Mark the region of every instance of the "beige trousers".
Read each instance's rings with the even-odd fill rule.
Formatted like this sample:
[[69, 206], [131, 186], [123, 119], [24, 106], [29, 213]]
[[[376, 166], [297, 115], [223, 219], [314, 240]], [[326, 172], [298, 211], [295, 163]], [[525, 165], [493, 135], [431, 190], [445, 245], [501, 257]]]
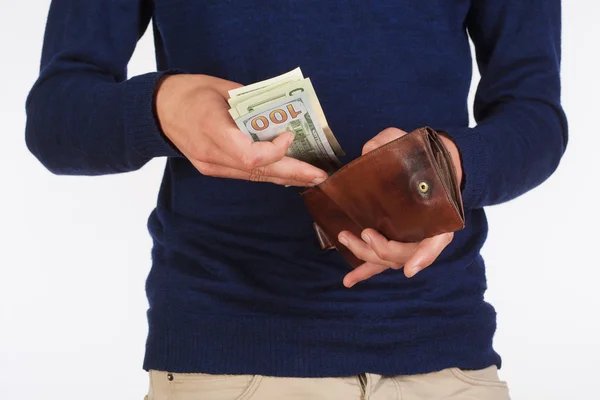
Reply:
[[497, 368], [493, 366], [482, 370], [468, 371], [452, 368], [428, 374], [404, 376], [384, 376], [373, 374], [363, 374], [351, 377], [335, 378], [284, 378], [256, 375], [227, 375], [185, 374], [156, 371], [150, 371], [150, 389], [146, 400], [339, 400], [510, 400], [507, 384], [499, 379]]

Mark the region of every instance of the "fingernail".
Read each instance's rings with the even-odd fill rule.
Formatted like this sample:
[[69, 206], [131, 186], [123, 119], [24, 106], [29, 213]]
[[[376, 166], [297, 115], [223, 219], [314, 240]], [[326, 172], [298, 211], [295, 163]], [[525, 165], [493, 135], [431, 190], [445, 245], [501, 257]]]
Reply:
[[410, 271], [410, 277], [414, 277], [417, 273], [421, 271], [422, 267], [418, 266], [414, 266]]
[[349, 245], [348, 244], [348, 241], [346, 237], [342, 236], [339, 239], [340, 243], [344, 245], [345, 246]]
[[295, 135], [293, 134], [291, 134], [289, 139], [288, 142], [287, 148], [288, 146], [289, 148], [295, 139]]
[[314, 179], [313, 179], [312, 183], [315, 185], [318, 185], [326, 180], [327, 179], [322, 177], [318, 177]]
[[363, 234], [361, 236], [364, 241], [369, 244], [371, 243], [371, 239], [369, 235], [365, 233], [361, 233]]

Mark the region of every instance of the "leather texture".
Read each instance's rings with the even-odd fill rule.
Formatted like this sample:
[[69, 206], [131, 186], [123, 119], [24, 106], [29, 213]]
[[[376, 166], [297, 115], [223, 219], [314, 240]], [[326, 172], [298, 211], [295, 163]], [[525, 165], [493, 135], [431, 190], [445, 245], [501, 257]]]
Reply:
[[373, 228], [389, 239], [401, 242], [416, 242], [442, 233], [458, 231], [464, 228], [464, 213], [460, 189], [456, 176], [456, 171], [449, 152], [441, 140], [438, 132], [429, 127], [422, 127], [380, 147], [354, 160], [337, 171], [319, 185], [305, 190], [300, 194], [314, 221], [317, 237], [323, 250], [336, 249], [354, 268], [364, 263], [337, 240], [338, 234], [345, 229], [359, 237], [364, 228]]

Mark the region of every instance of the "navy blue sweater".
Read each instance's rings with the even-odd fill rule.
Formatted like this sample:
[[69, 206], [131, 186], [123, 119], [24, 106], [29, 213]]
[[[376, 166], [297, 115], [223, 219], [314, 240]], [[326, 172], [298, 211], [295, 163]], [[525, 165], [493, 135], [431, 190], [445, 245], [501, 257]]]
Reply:
[[[483, 300], [487, 282], [480, 250], [489, 231], [483, 207], [509, 201], [542, 183], [555, 171], [567, 144], [567, 122], [560, 104], [560, 0], [441, 0], [365, 1], [119, 0], [54, 0], [50, 8], [39, 76], [27, 99], [26, 141], [30, 150], [50, 172], [63, 175], [99, 175], [136, 171], [154, 157], [168, 157], [156, 209], [150, 214], [148, 228], [153, 239], [152, 266], [147, 282], [149, 332], [144, 368], [184, 372], [265, 374], [279, 376], [337, 376], [367, 372], [386, 374], [424, 373], [448, 367], [479, 368], [502, 363], [492, 344], [496, 323], [494, 308]], [[390, 270], [348, 289], [341, 282], [350, 267], [337, 252], [321, 252], [297, 188], [203, 176], [164, 138], [153, 113], [153, 97], [157, 81], [164, 73], [201, 73], [249, 84], [299, 67], [312, 80], [330, 124], [346, 153], [345, 163], [358, 156], [364, 143], [388, 126], [411, 130], [426, 125], [449, 132], [460, 149], [465, 177], [463, 192], [467, 223], [433, 265], [409, 280], [401, 271]], [[155, 36], [157, 71], [129, 78], [125, 69], [135, 46], [151, 21]], [[477, 127], [468, 127], [467, 95], [473, 71], [468, 36], [472, 36], [482, 77], [474, 103]]]

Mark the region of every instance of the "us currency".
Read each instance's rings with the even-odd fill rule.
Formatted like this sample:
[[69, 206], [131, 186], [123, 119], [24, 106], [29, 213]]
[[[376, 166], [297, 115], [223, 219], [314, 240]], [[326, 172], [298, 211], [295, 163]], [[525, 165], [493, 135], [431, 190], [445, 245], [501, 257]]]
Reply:
[[235, 101], [246, 95], [252, 95], [262, 89], [276, 86], [283, 83], [305, 79], [299, 67], [282, 75], [281, 75], [249, 85], [248, 85], [229, 91], [230, 99], [230, 104], [231, 106], [231, 101]]
[[342, 165], [338, 157], [343, 156], [344, 152], [330, 129], [311, 82], [309, 78], [304, 78], [299, 68], [298, 68], [283, 75], [230, 91], [229, 96], [230, 113], [240, 130], [247, 134], [255, 141], [262, 141], [271, 140], [286, 131], [293, 131], [295, 138], [286, 155], [314, 165], [331, 174]]

